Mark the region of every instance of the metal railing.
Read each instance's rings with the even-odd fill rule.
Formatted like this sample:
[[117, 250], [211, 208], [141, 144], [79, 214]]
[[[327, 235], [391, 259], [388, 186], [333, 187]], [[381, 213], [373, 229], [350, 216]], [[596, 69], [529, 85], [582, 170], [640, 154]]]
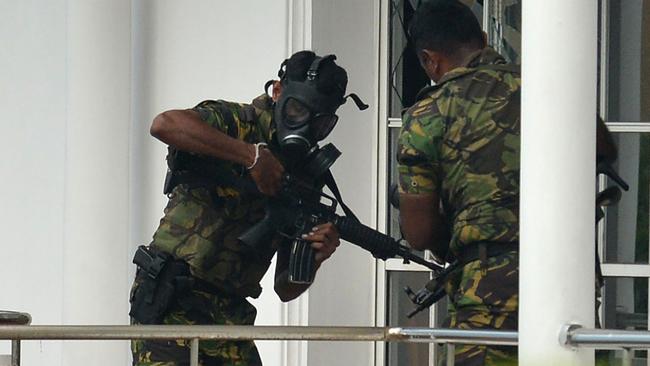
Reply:
[[[159, 325], [118, 326], [114, 325], [100, 326], [84, 325], [54, 326], [0, 325], [0, 340], [11, 340], [19, 346], [14, 351], [20, 352], [20, 340], [120, 340], [143, 339], [165, 340], [184, 339], [191, 340], [190, 366], [198, 366], [199, 340], [289, 340], [312, 341], [372, 341], [395, 342], [430, 342], [447, 344], [448, 352], [447, 365], [454, 365], [454, 343], [468, 344], [517, 345], [517, 333], [509, 331], [493, 331], [423, 328], [362, 327], [276, 326], [247, 326], [223, 325], [217, 326], [197, 325], [193, 326]], [[11, 366], [19, 366], [20, 362], [19, 358]]]
[[566, 325], [560, 333], [560, 343], [569, 347], [583, 347], [608, 350], [622, 350], [621, 366], [631, 366], [634, 354], [633, 350], [650, 349], [650, 331], [632, 330], [592, 329], [587, 329], [577, 325]]
[[[31, 315], [27, 313], [16, 312], [12, 311], [0, 311], [0, 326], [10, 326], [14, 325], [23, 326], [27, 325], [31, 323]], [[20, 366], [20, 341], [16, 338], [9, 338], [12, 342], [11, 347], [11, 351], [10, 362], [12, 366]]]
[[[454, 344], [496, 345], [513, 346], [518, 345], [518, 333], [514, 331], [445, 329], [437, 328], [363, 327], [305, 326], [204, 326], [148, 325], [126, 326], [113, 325], [99, 326], [88, 325], [46, 326], [17, 325], [31, 322], [28, 314], [20, 313], [21, 322], [6, 321], [7, 313], [0, 312], [0, 340], [12, 340], [12, 366], [20, 366], [20, 340], [121, 340], [144, 339], [164, 340], [183, 339], [191, 340], [190, 366], [198, 366], [199, 340], [288, 340], [311, 341], [346, 341], [421, 342], [447, 344], [447, 365], [454, 365]], [[570, 325], [561, 331], [560, 342], [569, 347], [585, 347], [623, 351], [623, 365], [631, 365], [634, 349], [650, 349], [650, 331], [638, 331], [587, 329], [578, 326]]]

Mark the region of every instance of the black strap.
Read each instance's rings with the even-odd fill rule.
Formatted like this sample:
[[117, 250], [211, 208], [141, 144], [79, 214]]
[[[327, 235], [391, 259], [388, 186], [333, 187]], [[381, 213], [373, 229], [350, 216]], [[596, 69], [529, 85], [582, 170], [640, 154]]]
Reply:
[[333, 176], [329, 169], [324, 175], [324, 181], [326, 185], [331, 191], [341, 206], [347, 217], [359, 222], [358, 218], [354, 214], [350, 208], [343, 202], [340, 192]]
[[270, 94], [268, 92], [269, 87], [272, 86], [275, 81], [276, 80], [268, 80], [264, 85], [264, 91], [266, 94]]
[[286, 74], [286, 66], [289, 60], [290, 59], [285, 59], [281, 64], [279, 69], [278, 72], [278, 77], [282, 80], [285, 78]]
[[307, 80], [315, 80], [318, 78], [319, 72], [320, 64], [326, 61], [331, 60], [333, 61], [336, 60], [336, 56], [332, 54], [321, 57], [316, 56], [314, 60], [312, 62], [307, 72]]
[[218, 107], [222, 117], [226, 123], [227, 127], [227, 131], [226, 132], [230, 137], [234, 138], [238, 138], [238, 127], [231, 110], [223, 103], [217, 103]]

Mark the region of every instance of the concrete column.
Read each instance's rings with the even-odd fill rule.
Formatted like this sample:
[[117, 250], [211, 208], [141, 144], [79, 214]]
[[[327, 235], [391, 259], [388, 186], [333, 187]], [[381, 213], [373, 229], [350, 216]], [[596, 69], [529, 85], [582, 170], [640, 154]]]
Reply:
[[[127, 306], [128, 300], [127, 273], [130, 264], [125, 249], [128, 244], [128, 222], [129, 136], [131, 85], [130, 69], [131, 59], [131, 2], [127, 0], [69, 0], [67, 11], [67, 108], [64, 217], [63, 273], [64, 291], [63, 324], [128, 324]], [[128, 363], [126, 342], [87, 342], [81, 346], [75, 342], [64, 343], [62, 365], [112, 365]]]
[[593, 350], [564, 348], [559, 342], [559, 334], [563, 324], [574, 323], [587, 327], [594, 326], [594, 262], [595, 132], [597, 84], [597, 4], [590, 0], [546, 0], [523, 2], [522, 67], [523, 85], [522, 100], [521, 221], [520, 334], [519, 360], [521, 365], [588, 365], [594, 362]]

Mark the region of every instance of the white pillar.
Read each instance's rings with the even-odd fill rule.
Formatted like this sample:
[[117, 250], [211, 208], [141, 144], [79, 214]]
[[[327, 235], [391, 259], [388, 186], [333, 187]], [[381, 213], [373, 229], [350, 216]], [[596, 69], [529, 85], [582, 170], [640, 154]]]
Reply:
[[597, 85], [597, 3], [592, 0], [547, 0], [543, 1], [524, 1], [522, 10], [523, 22], [522, 43], [522, 145], [521, 168], [521, 234], [519, 354], [520, 365], [589, 365], [594, 363], [594, 350], [566, 348], [559, 343], [559, 334], [563, 324], [574, 323], [590, 328], [594, 325], [595, 149], [595, 132]]
[[[130, 265], [126, 250], [128, 243], [128, 222], [129, 137], [131, 86], [131, 2], [127, 0], [70, 0], [67, 4], [68, 49], [67, 54], [67, 109], [64, 216], [64, 291], [63, 324], [128, 324], [128, 299], [127, 272]], [[64, 344], [62, 365], [126, 365], [129, 360], [126, 342], [69, 342]]]

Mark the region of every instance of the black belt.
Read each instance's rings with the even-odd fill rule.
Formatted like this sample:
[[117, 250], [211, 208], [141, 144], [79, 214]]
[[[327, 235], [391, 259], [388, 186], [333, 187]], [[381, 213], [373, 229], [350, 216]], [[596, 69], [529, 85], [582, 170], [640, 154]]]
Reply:
[[459, 252], [456, 256], [458, 262], [464, 264], [478, 260], [487, 260], [487, 258], [496, 257], [512, 251], [519, 251], [519, 242], [503, 242], [481, 241], [468, 244], [465, 246], [461, 247]]
[[234, 293], [227, 291], [211, 283], [192, 275], [194, 281], [192, 287], [195, 291], [196, 290], [216, 295], [222, 295], [230, 297], [237, 297]]
[[182, 278], [184, 278], [182, 285], [186, 288], [206, 292], [211, 294], [232, 297], [241, 297], [232, 291], [228, 291], [214, 284], [195, 276], [191, 272], [189, 264], [185, 261], [181, 259], [177, 259], [171, 256], [171, 254], [149, 246], [148, 251], [154, 255], [162, 255], [167, 257], [166, 262], [166, 266], [175, 267], [174, 273], [181, 275], [175, 279], [178, 281]]

